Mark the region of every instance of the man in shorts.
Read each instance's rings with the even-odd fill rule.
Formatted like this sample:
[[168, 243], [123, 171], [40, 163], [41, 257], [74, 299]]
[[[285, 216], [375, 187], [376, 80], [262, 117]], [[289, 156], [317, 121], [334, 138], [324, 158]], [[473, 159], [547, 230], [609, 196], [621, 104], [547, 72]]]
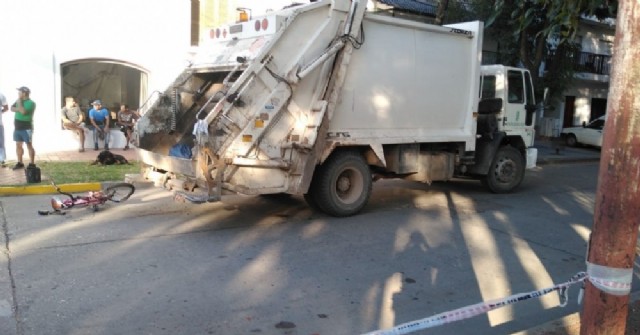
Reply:
[[75, 101], [74, 97], [69, 96], [65, 98], [65, 105], [61, 111], [61, 115], [64, 129], [71, 130], [77, 133], [79, 137], [79, 152], [83, 152], [85, 151], [84, 147], [85, 139], [84, 116], [80, 108]]
[[32, 144], [33, 128], [33, 117], [36, 107], [36, 103], [30, 99], [30, 88], [23, 86], [18, 88], [19, 96], [15, 103], [11, 106], [11, 111], [15, 113], [14, 126], [15, 124], [13, 138], [16, 143], [16, 152], [18, 161], [13, 168], [15, 170], [24, 168], [23, 157], [24, 151], [23, 144], [26, 143], [30, 160], [30, 165], [34, 165], [35, 151]]

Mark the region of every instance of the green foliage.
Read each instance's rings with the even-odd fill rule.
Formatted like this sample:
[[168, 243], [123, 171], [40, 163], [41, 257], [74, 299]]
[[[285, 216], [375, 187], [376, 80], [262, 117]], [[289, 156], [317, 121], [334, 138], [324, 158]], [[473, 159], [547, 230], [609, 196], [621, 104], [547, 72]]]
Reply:
[[[541, 102], [545, 87], [550, 90], [547, 98], [555, 99], [572, 83], [574, 73], [573, 63], [579, 47], [572, 42], [578, 29], [581, 15], [594, 15], [601, 19], [614, 16], [617, 9], [617, 1], [599, 0], [531, 0], [524, 1], [508, 0], [497, 0], [491, 1], [471, 0], [466, 7], [476, 18], [485, 22], [485, 35], [498, 42], [498, 52], [502, 55], [501, 63], [505, 65], [522, 66], [530, 70], [536, 91], [536, 99]], [[543, 62], [547, 62], [544, 78], [539, 78], [539, 71]]]
[[503, 10], [508, 8], [515, 27], [517, 28], [513, 33], [517, 35], [536, 26], [541, 29], [536, 31], [536, 34], [544, 37], [561, 37], [563, 42], [574, 38], [579, 26], [580, 16], [585, 15], [589, 16], [596, 15], [600, 19], [614, 15], [616, 8], [616, 1], [600, 0], [545, 0], [511, 1], [500, 0], [495, 1], [496, 15], [500, 15]]
[[91, 182], [120, 181], [124, 180], [125, 174], [136, 173], [140, 173], [141, 169], [139, 162], [133, 162], [129, 165], [110, 165], [106, 166], [96, 165], [92, 165], [88, 162], [61, 162], [48, 161], [37, 164], [41, 169], [43, 183], [48, 183], [52, 178], [58, 184]]
[[575, 69], [575, 60], [578, 56], [581, 49], [579, 44], [570, 42], [566, 42], [559, 45], [556, 49], [552, 51], [547, 60], [545, 75], [543, 77], [543, 86], [547, 88], [548, 92], [546, 104], [551, 104], [560, 100], [563, 98], [563, 92], [570, 86], [574, 79]]

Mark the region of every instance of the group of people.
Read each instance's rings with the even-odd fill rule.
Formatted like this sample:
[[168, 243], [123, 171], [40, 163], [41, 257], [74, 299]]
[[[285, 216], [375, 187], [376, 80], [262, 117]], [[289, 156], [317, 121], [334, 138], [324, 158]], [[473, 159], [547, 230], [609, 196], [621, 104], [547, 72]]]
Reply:
[[[6, 97], [0, 92], [0, 165], [5, 168], [6, 154], [4, 128], [2, 121], [2, 115], [9, 110], [14, 113], [14, 128], [13, 139], [16, 145], [17, 162], [12, 169], [16, 170], [24, 168], [23, 158], [24, 154], [24, 145], [26, 145], [29, 157], [30, 165], [35, 165], [35, 151], [33, 145], [33, 118], [37, 103], [30, 99], [30, 88], [23, 86], [18, 89], [18, 98], [9, 108]], [[99, 140], [104, 140], [104, 150], [109, 150], [110, 130], [110, 113], [108, 109], [103, 108], [101, 100], [94, 100], [88, 114], [89, 122], [88, 128], [93, 130], [94, 150], [99, 150]], [[84, 153], [85, 133], [85, 119], [84, 114], [73, 97], [65, 97], [65, 105], [61, 111], [62, 122], [65, 129], [77, 132], [79, 139], [79, 151]], [[126, 139], [124, 150], [128, 150], [135, 122], [139, 117], [137, 113], [129, 109], [128, 105], [122, 104], [118, 113], [116, 123], [124, 134]]]
[[[13, 168], [15, 170], [24, 168], [23, 158], [24, 152], [24, 144], [26, 144], [30, 161], [29, 165], [34, 165], [35, 155], [35, 151], [32, 144], [33, 128], [33, 117], [36, 107], [36, 103], [30, 99], [30, 88], [23, 86], [18, 88], [18, 97], [9, 109], [6, 97], [0, 92], [0, 99], [1, 113], [3, 114], [9, 110], [14, 113], [14, 128], [13, 139], [16, 143], [16, 152], [18, 161]], [[2, 122], [2, 114], [0, 116], [0, 165], [5, 168], [6, 150], [4, 140], [4, 127]]]
[[[110, 113], [108, 109], [102, 107], [102, 103], [99, 99], [92, 102], [92, 107], [89, 111], [89, 123], [88, 127], [93, 130], [94, 150], [99, 150], [99, 140], [104, 141], [104, 150], [109, 150], [110, 134]], [[85, 133], [85, 129], [84, 114], [73, 97], [65, 97], [65, 105], [61, 111], [61, 115], [64, 128], [70, 130], [77, 132], [80, 144], [79, 151], [84, 153]], [[138, 118], [138, 114], [129, 109], [128, 105], [122, 104], [118, 113], [116, 123], [124, 134], [126, 139], [124, 150], [128, 150], [133, 130], [134, 123]]]

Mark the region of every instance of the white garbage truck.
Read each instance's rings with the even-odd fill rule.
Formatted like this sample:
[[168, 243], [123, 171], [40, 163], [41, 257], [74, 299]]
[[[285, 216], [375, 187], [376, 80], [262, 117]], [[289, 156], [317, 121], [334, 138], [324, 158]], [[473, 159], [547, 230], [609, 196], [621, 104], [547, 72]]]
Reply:
[[428, 183], [461, 177], [479, 179], [492, 193], [512, 192], [522, 182], [526, 168], [535, 167], [537, 152], [533, 145], [535, 104], [530, 74], [524, 69], [498, 65], [481, 66], [483, 23], [475, 22], [438, 26], [366, 12], [366, 0], [321, 0], [312, 3], [285, 9], [266, 16], [213, 29], [188, 66], [164, 92], [157, 92], [142, 109], [136, 131], [140, 157], [149, 176], [176, 190], [177, 197], [195, 202], [216, 201], [228, 192], [252, 195], [284, 193], [302, 195], [311, 206], [333, 216], [350, 216], [362, 210], [371, 195], [373, 181], [383, 178], [401, 178]]

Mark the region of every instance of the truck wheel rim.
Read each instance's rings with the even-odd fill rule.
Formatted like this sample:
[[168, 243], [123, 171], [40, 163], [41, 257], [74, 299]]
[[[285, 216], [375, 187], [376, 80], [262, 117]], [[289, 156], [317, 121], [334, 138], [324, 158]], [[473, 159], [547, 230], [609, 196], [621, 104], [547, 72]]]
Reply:
[[335, 189], [335, 194], [340, 201], [344, 203], [349, 204], [353, 203], [357, 201], [361, 195], [364, 189], [364, 180], [361, 174], [357, 170], [353, 169], [346, 169], [341, 172], [336, 180]]
[[516, 169], [516, 164], [511, 159], [503, 158], [498, 162], [496, 167], [495, 172], [496, 179], [500, 182], [504, 183], [508, 183], [512, 181], [515, 177]]

